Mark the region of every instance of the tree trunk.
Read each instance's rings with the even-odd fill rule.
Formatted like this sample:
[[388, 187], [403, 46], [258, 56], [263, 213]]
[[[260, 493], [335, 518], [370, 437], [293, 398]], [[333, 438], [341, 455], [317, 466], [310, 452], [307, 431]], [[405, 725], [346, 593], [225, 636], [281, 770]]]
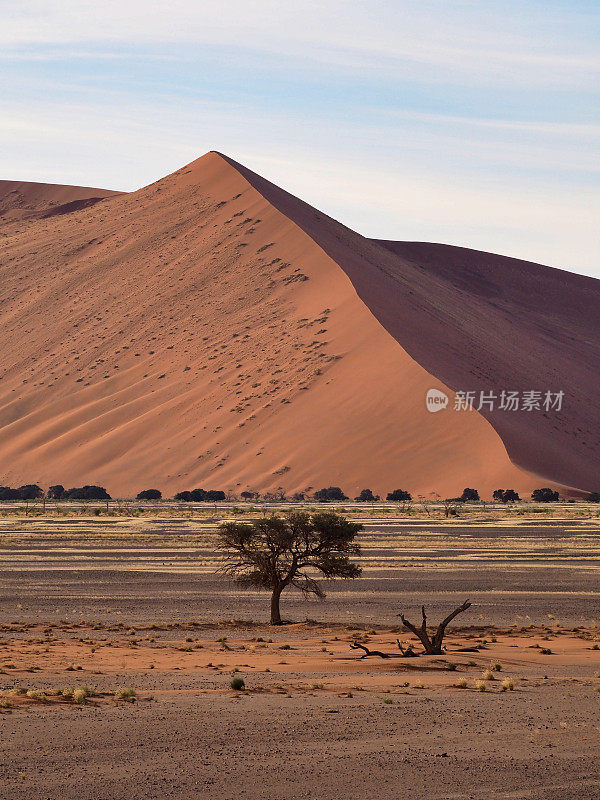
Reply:
[[282, 587], [278, 587], [273, 590], [271, 601], [271, 615], [270, 624], [275, 625], [281, 625], [282, 623], [280, 612], [280, 598], [282, 590]]

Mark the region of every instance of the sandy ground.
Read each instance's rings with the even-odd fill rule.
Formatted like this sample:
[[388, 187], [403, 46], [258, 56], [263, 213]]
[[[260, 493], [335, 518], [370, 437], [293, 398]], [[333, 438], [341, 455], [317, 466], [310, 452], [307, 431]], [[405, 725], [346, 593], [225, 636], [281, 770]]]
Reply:
[[[215, 575], [214, 523], [185, 520], [4, 520], [0, 520], [0, 738], [0, 797], [24, 799], [228, 798], [486, 798], [594, 799], [600, 792], [600, 649], [600, 619], [598, 583], [600, 532], [596, 520], [449, 525], [423, 520], [374, 522], [363, 535], [363, 578], [350, 584], [332, 585], [326, 602], [307, 604], [290, 594], [283, 602], [284, 615], [297, 621], [279, 628], [266, 626], [267, 596], [238, 590]], [[400, 658], [395, 639], [407, 644], [412, 637], [398, 627], [398, 609], [417, 620], [419, 602], [426, 601], [432, 623], [468, 594], [474, 602], [447, 637], [447, 652], [441, 657]], [[65, 687], [92, 687], [96, 693], [80, 705], [54, 693]], [[393, 658], [361, 657], [354, 640], [391, 654]], [[134, 703], [115, 698], [114, 692], [126, 686], [137, 690]], [[243, 677], [246, 689], [238, 693], [229, 687], [233, 677]], [[45, 697], [18, 694], [19, 688], [45, 693]]]

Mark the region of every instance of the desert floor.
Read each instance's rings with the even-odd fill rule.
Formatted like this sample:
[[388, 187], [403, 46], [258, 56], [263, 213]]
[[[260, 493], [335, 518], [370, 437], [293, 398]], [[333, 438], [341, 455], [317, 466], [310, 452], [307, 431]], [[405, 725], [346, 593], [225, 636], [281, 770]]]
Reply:
[[[22, 518], [0, 517], [0, 798], [78, 800], [232, 798], [487, 798], [598, 798], [600, 791], [600, 648], [600, 527], [598, 518], [469, 520], [367, 519], [362, 537], [364, 575], [355, 582], [330, 584], [325, 602], [307, 602], [292, 593], [283, 597], [282, 612], [292, 623], [275, 629], [267, 625], [268, 596], [240, 590], [218, 575], [213, 537], [218, 518]], [[417, 622], [423, 601], [433, 624], [468, 596], [474, 604], [451, 628], [444, 657], [400, 658], [395, 639], [407, 644], [412, 636], [399, 628], [398, 612]], [[88, 686], [96, 692], [81, 704], [55, 693], [58, 688]], [[357, 641], [390, 654], [393, 658], [364, 657], [349, 645]], [[135, 701], [114, 697], [117, 689], [135, 688]], [[243, 677], [245, 691], [230, 689], [232, 677]]]

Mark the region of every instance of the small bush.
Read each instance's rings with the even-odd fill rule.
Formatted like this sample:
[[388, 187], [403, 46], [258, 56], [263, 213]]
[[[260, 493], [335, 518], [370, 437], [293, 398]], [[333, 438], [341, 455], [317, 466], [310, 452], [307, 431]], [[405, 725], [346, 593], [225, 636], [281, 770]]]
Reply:
[[491, 666], [491, 670], [496, 672], [500, 672], [502, 669], [502, 664], [498, 662], [497, 662], [492, 665]]
[[130, 687], [125, 688], [120, 688], [115, 691], [115, 698], [119, 700], [123, 700], [129, 702], [133, 702], [137, 699], [137, 694], [136, 690]]
[[136, 497], [137, 500], [158, 500], [162, 499], [162, 494], [160, 490], [154, 489], [147, 489], [138, 493]]
[[495, 680], [492, 670], [488, 669], [489, 670], [485, 670], [482, 676], [483, 680], [486, 681], [490, 681]]
[[78, 688], [73, 691], [72, 698], [75, 703], [80, 704], [84, 704], [87, 696], [85, 690], [82, 688]]
[[486, 692], [487, 690], [487, 685], [485, 681], [486, 680], [477, 680], [475, 683], [475, 688], [480, 692]]
[[467, 688], [468, 684], [468, 682], [466, 678], [462, 678], [458, 680], [457, 685], [456, 683], [457, 688]]
[[81, 487], [75, 487], [70, 489], [64, 494], [63, 499], [88, 500], [110, 500], [111, 497], [104, 487], [93, 485], [88, 485]]
[[413, 499], [411, 495], [408, 491], [401, 489], [396, 489], [387, 494], [386, 498], [388, 501], [399, 502], [409, 502]]
[[240, 677], [235, 677], [231, 680], [230, 685], [231, 689], [236, 691], [240, 691], [245, 688], [245, 684], [244, 680]]
[[514, 683], [512, 679], [508, 678], [504, 680], [503, 679], [501, 686], [501, 691], [510, 691], [514, 690]]
[[502, 490], [504, 489], [498, 489], [493, 491], [493, 499], [503, 503], [516, 502], [520, 502], [520, 497], [516, 491], [512, 489]]
[[341, 501], [348, 500], [348, 498], [339, 487], [329, 487], [318, 490], [314, 494], [314, 500], [321, 502]]
[[536, 489], [533, 491], [531, 496], [533, 501], [538, 502], [557, 502], [559, 499], [559, 493], [547, 487], [544, 488]]
[[363, 489], [360, 493], [355, 499], [356, 502], [375, 502], [380, 500], [379, 495], [374, 495], [371, 489]]
[[27, 697], [31, 699], [38, 700], [44, 702], [47, 700], [46, 694], [42, 691], [31, 689], [26, 692]]

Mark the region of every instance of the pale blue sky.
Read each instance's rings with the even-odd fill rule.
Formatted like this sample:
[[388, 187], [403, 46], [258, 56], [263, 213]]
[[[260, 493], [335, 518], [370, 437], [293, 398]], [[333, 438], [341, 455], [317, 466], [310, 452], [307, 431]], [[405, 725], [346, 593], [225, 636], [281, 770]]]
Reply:
[[109, 0], [98, 3], [81, 0], [0, 0], [0, 177], [133, 189], [148, 183], [212, 149], [220, 149], [367, 236], [440, 241], [504, 253], [600, 277], [598, 227], [600, 12], [598, 2], [401, 0], [395, 2], [251, 0], [224, 2]]

